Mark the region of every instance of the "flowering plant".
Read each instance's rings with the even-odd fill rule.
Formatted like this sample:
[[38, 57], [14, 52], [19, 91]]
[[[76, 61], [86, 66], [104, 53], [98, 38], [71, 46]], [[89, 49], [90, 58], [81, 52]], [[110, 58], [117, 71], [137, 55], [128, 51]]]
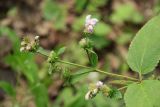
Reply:
[[[65, 51], [65, 48], [61, 48], [57, 51], [52, 50], [51, 52], [45, 50], [39, 46], [39, 38], [37, 35], [33, 40], [26, 38], [21, 42], [21, 46], [20, 51], [24, 52], [28, 51], [29, 52], [39, 53], [47, 57], [48, 59], [48, 63], [50, 64], [49, 69], [49, 73], [51, 74], [58, 70], [58, 71], [62, 71], [62, 75], [65, 80], [69, 83], [72, 80], [73, 76], [81, 75], [86, 74], [92, 72], [97, 72], [109, 76], [116, 78], [118, 78], [118, 80], [114, 80], [118, 83], [120, 83], [124, 82], [123, 87], [118, 88], [114, 88], [110, 86], [104, 82], [98, 81], [97, 83], [93, 83], [89, 85], [89, 90], [90, 91], [86, 92], [85, 99], [88, 100], [93, 98], [98, 94], [101, 92], [104, 96], [118, 99], [123, 98], [121, 92], [123, 89], [127, 89], [127, 90], [124, 95], [124, 99], [127, 107], [160, 107], [160, 102], [159, 104], [160, 96], [160, 92], [156, 90], [160, 90], [160, 83], [157, 78], [144, 78], [144, 75], [147, 74], [152, 71], [158, 63], [160, 58], [160, 41], [159, 43], [160, 37], [160, 26], [159, 28], [160, 22], [160, 15], [157, 16], [152, 19], [146, 24], [144, 26], [137, 34], [133, 40], [130, 46], [128, 54], [127, 59], [128, 64], [133, 71], [138, 72], [140, 78], [136, 78], [124, 75], [117, 74], [108, 72], [101, 70], [97, 67], [98, 61], [98, 57], [96, 53], [94, 51], [94, 47], [92, 42], [90, 39], [94, 31], [94, 27], [95, 27], [98, 21], [99, 20], [95, 18], [91, 18], [91, 15], [87, 15], [89, 16], [86, 16], [85, 27], [83, 34], [84, 34], [84, 37], [80, 40], [79, 44], [81, 48], [85, 51], [88, 56], [89, 62], [90, 62], [90, 66], [81, 65], [79, 64], [66, 61], [60, 59], [60, 55]], [[69, 72], [70, 71], [66, 68], [62, 68], [64, 69], [58, 67], [57, 63], [68, 64], [73, 66], [77, 66], [77, 67], [89, 69], [89, 72], [84, 72], [77, 74]]]

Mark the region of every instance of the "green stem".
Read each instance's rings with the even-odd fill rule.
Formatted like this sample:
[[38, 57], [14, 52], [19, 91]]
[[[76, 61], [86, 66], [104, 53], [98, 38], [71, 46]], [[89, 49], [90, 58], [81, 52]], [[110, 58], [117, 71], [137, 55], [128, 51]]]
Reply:
[[[108, 75], [108, 76], [115, 77], [123, 78], [128, 79], [134, 81], [139, 81], [139, 80], [135, 78], [122, 75], [112, 73], [106, 72], [102, 70], [91, 67], [86, 66], [74, 63], [61, 60], [56, 61], [62, 63], [75, 66], [88, 69], [92, 70], [93, 73], [93, 71], [97, 72]], [[37, 52], [43, 55], [48, 57], [49, 56], [48, 52], [42, 49], [39, 49]]]
[[127, 88], [129, 86], [125, 86], [118, 89], [120, 91]]
[[76, 76], [78, 76], [92, 72], [90, 71], [85, 71], [87, 72], [77, 73], [71, 75], [75, 77]]
[[49, 52], [40, 47], [37, 51], [37, 53], [39, 53], [47, 57], [49, 56]]
[[94, 70], [94, 68], [82, 65], [78, 64], [65, 61], [61, 60], [56, 61], [62, 63], [75, 66], [83, 68], [90, 69]]
[[97, 72], [109, 75], [110, 76], [115, 77], [124, 78], [135, 81], [138, 81], [138, 79], [131, 77], [117, 74], [107, 72], [97, 69], [96, 70]]
[[69, 62], [61, 60], [59, 60], [57, 61], [65, 64], [67, 64], [72, 65], [84, 68], [90, 69], [96, 72], [102, 73], [107, 75], [110, 76], [115, 77], [124, 78], [134, 81], [138, 81], [138, 79], [126, 76], [112, 73], [107, 72], [94, 68], [82, 65]]
[[139, 73], [139, 80], [141, 83], [142, 79], [142, 75], [140, 71]]

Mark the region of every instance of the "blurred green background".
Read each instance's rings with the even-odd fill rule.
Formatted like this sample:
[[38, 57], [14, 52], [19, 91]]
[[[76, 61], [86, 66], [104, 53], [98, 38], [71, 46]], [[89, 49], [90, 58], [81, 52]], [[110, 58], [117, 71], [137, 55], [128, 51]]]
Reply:
[[[29, 53], [23, 53], [19, 52], [20, 44], [21, 39], [26, 36], [33, 36], [40, 35], [40, 43], [42, 47], [48, 50], [52, 50], [64, 46], [66, 47], [66, 51], [62, 54], [62, 59], [81, 64], [88, 65], [88, 60], [84, 51], [79, 47], [78, 42], [83, 37], [82, 33], [84, 28], [85, 19], [86, 15], [90, 14], [99, 19], [99, 21], [95, 28], [95, 32], [91, 38], [94, 42], [95, 50], [97, 52], [99, 59], [99, 67], [107, 72], [111, 72], [137, 77], [129, 68], [125, 60], [130, 42], [140, 28], [152, 17], [159, 13], [160, 6], [160, 0], [0, 0], [0, 88], [1, 86], [0, 95], [0, 107], [125, 107], [123, 99], [121, 100], [109, 99], [100, 94], [93, 99], [85, 102], [84, 96], [88, 90], [88, 84], [100, 80], [111, 86], [113, 85], [110, 81], [114, 80], [106, 76], [95, 73], [88, 74], [75, 78], [69, 86], [66, 82], [57, 72], [53, 75], [48, 75], [48, 63], [46, 62], [46, 58], [41, 55]], [[65, 67], [69, 67], [71, 72], [81, 72], [87, 70], [73, 67], [67, 66]], [[114, 85], [114, 87], [121, 87], [118, 85]], [[158, 67], [156, 71], [159, 71]]]

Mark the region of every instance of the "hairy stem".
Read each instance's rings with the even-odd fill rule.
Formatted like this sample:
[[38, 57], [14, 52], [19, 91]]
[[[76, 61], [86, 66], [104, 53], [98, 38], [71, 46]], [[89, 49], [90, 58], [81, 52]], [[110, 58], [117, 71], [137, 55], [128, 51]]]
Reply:
[[[118, 74], [106, 72], [102, 70], [96, 68], [90, 67], [87, 66], [74, 63], [62, 60], [61, 60], [56, 61], [64, 64], [66, 64], [71, 65], [83, 68], [90, 69], [92, 73], [93, 72], [97, 72], [108, 75], [109, 76], [114, 77], [123, 78], [134, 81], [140, 81], [138, 79], [131, 77]], [[48, 52], [42, 49], [40, 49], [36, 52], [41, 54], [48, 57], [49, 56]]]
[[65, 64], [67, 64], [72, 65], [84, 68], [90, 69], [96, 72], [97, 72], [108, 75], [108, 76], [115, 77], [123, 78], [128, 79], [134, 81], [138, 81], [138, 79], [126, 76], [112, 73], [106, 72], [102, 70], [90, 67], [82, 65], [69, 62], [61, 60], [59, 60], [57, 61]]
[[118, 89], [120, 91], [127, 88], [129, 86], [125, 86]]
[[78, 76], [90, 73], [92, 71], [85, 71], [87, 72], [77, 73], [71, 75], [75, 77], [76, 76]]
[[139, 73], [139, 80], [141, 83], [142, 79], [142, 75], [140, 71]]

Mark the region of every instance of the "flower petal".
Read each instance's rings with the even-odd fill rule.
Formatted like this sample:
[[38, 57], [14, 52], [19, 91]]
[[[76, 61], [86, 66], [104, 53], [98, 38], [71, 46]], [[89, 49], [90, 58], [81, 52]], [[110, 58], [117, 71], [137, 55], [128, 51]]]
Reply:
[[90, 22], [90, 24], [94, 26], [94, 24], [95, 26], [98, 21], [98, 19], [94, 18], [92, 18]]
[[90, 22], [89, 21], [91, 20], [91, 15], [87, 15], [86, 18], [86, 24]]

